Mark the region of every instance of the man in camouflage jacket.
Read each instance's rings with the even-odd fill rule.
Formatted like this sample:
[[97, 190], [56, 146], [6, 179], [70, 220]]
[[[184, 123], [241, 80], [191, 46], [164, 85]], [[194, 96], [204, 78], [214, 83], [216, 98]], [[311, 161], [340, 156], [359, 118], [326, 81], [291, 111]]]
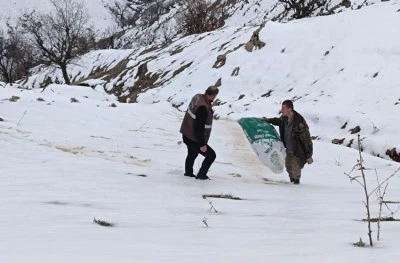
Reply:
[[263, 117], [264, 120], [271, 124], [279, 127], [280, 136], [286, 148], [286, 154], [285, 165], [291, 181], [295, 184], [300, 184], [301, 170], [306, 163], [311, 164], [313, 163], [312, 154], [313, 156], [313, 145], [308, 126], [304, 118], [294, 110], [293, 101], [287, 100], [282, 103], [282, 117], [270, 118]]

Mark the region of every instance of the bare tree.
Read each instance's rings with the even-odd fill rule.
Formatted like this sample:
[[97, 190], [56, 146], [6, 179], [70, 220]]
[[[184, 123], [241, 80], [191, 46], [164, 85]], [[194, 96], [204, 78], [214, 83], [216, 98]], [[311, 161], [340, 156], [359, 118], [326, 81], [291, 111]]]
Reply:
[[38, 53], [40, 53], [44, 62], [57, 64], [60, 67], [66, 84], [71, 84], [67, 69], [67, 64], [74, 58], [88, 51], [94, 43], [94, 33], [92, 28], [88, 26], [89, 20], [87, 10], [82, 2], [77, 2], [73, 0], [49, 0], [52, 4], [53, 8], [52, 12], [45, 14], [36, 14], [35, 11], [22, 14], [19, 21], [29, 41]]
[[7, 33], [0, 29], [0, 73], [1, 77], [4, 81], [8, 83], [12, 83], [16, 80], [21, 78], [26, 75], [30, 67], [34, 65], [36, 60], [30, 47], [24, 42], [20, 32], [7, 21]]
[[16, 63], [16, 61], [15, 56], [12, 55], [14, 52], [16, 45], [15, 43], [4, 34], [3, 30], [0, 30], [0, 67], [1, 79], [7, 83], [12, 83], [13, 81], [13, 77], [12, 77]]
[[183, 6], [184, 12], [179, 16], [177, 21], [179, 29], [181, 32], [188, 35], [193, 34], [197, 34], [206, 32], [211, 31], [223, 26], [226, 18], [226, 12], [222, 6], [218, 6], [206, 0], [184, 0], [183, 2], [184, 8]]
[[140, 23], [144, 26], [149, 26], [159, 21], [161, 16], [167, 13], [170, 7], [173, 3], [174, 2], [170, 2], [163, 0], [153, 0], [145, 6], [142, 12], [141, 17], [142, 23]]
[[117, 0], [115, 0], [111, 3], [106, 3], [105, 6], [113, 17], [115, 22], [117, 23], [119, 27], [124, 28], [131, 26], [135, 26], [136, 22], [139, 18], [141, 10], [139, 6], [140, 3], [135, 3], [139, 1]]
[[284, 6], [286, 13], [293, 13], [292, 16], [293, 19], [299, 19], [312, 16], [318, 9], [324, 9], [322, 8], [328, 9], [331, 3], [331, 0], [279, 0], [279, 4], [280, 3]]
[[111, 3], [106, 3], [105, 6], [113, 17], [118, 26], [122, 28], [137, 26], [139, 25], [144, 26], [149, 26], [159, 21], [160, 17], [168, 12], [173, 5], [177, 3], [182, 0], [115, 0]]

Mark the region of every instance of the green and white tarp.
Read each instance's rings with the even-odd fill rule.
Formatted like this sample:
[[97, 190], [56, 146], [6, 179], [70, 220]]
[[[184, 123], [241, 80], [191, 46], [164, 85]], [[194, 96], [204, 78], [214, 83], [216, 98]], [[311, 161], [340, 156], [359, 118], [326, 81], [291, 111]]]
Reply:
[[259, 118], [248, 117], [239, 119], [238, 122], [241, 126], [249, 141], [253, 149], [262, 163], [268, 167], [275, 173], [282, 173], [285, 167], [285, 163], [286, 151], [284, 145], [274, 127], [270, 124]]

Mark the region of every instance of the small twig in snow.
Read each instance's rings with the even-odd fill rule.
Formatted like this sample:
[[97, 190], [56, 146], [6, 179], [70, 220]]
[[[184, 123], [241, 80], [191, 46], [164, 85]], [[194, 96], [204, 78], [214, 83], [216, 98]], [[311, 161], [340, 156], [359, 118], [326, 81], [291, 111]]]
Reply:
[[26, 114], [28, 112], [25, 110], [23, 114], [17, 124], [18, 127], [20, 124], [20, 123]]
[[206, 227], [210, 227], [209, 226], [207, 222], [207, 218], [205, 216], [202, 221]]
[[107, 221], [94, 218], [93, 221], [95, 223], [99, 225], [107, 227], [111, 227], [115, 225], [114, 224], [107, 222]]
[[138, 132], [139, 131], [146, 125], [147, 121], [143, 123], [138, 129], [130, 130], [128, 131], [130, 131]]
[[205, 198], [208, 202], [210, 205], [210, 213], [213, 209], [215, 213], [219, 213], [218, 212], [214, 206], [213, 207], [212, 201], [209, 200]]
[[393, 177], [400, 171], [400, 166], [396, 171], [387, 178], [382, 182], [375, 188], [369, 193], [369, 197], [370, 196], [379, 188], [385, 183], [387, 182]]

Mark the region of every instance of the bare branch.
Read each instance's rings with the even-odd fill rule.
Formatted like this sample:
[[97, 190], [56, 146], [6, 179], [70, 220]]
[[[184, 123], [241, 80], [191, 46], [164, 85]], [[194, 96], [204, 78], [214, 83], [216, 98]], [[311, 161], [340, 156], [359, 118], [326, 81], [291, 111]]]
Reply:
[[[395, 212], [392, 212], [392, 215], [396, 214], [400, 209], [400, 206], [398, 206]], [[386, 205], [387, 205], [387, 204], [386, 203]]]
[[[385, 196], [388, 185], [388, 183], [387, 183], [384, 189], [383, 193], [382, 194], [381, 187], [378, 188], [377, 192], [379, 203], [379, 211], [377, 225], [378, 230], [377, 231], [377, 239], [379, 242], [380, 238], [380, 234], [381, 226], [380, 224], [382, 216], [382, 211], [384, 196]], [[379, 179], [379, 178], [376, 168], [375, 170], [375, 174], [377, 179], [378, 185], [380, 184]]]
[[363, 187], [365, 186], [357, 179], [361, 177], [359, 176], [353, 177], [350, 175], [346, 173], [343, 173], [349, 177], [350, 181], [351, 182], [355, 181], [356, 182], [362, 186]]
[[387, 182], [393, 177], [400, 171], [400, 166], [396, 171], [383, 181], [368, 194], [368, 196], [370, 196], [379, 188], [384, 184]]

